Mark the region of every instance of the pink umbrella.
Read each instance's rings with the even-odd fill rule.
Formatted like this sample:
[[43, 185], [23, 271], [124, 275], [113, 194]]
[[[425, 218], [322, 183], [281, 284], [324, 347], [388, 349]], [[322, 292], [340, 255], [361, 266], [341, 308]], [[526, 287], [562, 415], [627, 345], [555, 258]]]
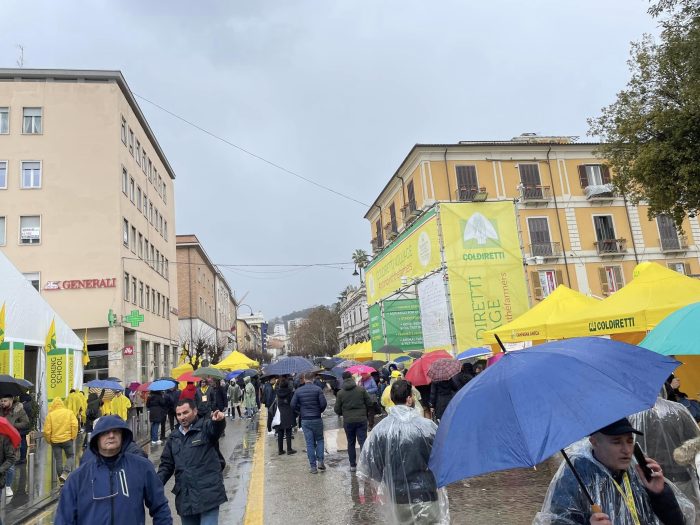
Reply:
[[495, 364], [506, 355], [506, 354], [502, 352], [497, 354], [496, 354], [489, 358], [488, 357], [487, 363], [487, 367], [493, 366]]
[[375, 372], [377, 371], [373, 368], [368, 366], [362, 365], [353, 365], [345, 370], [353, 374], [370, 374]]

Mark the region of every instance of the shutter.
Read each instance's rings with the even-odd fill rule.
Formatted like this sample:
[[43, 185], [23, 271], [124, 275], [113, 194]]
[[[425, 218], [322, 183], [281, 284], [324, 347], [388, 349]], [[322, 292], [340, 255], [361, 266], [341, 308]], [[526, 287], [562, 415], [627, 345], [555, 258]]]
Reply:
[[533, 270], [530, 274], [534, 292], [534, 296], [536, 300], [541, 300], [543, 297], [542, 287], [541, 286], [539, 276], [539, 272]]
[[602, 294], [606, 296], [610, 294], [609, 285], [608, 286], [607, 276], [606, 272], [605, 267], [600, 267], [598, 269], [601, 286]]
[[563, 281], [563, 274], [561, 270], [555, 270], [555, 281], [557, 286], [560, 285], [564, 284]]
[[616, 290], [620, 290], [624, 285], [624, 279], [622, 269], [623, 268], [619, 266], [615, 266], [613, 271], [615, 278], [615, 280]]
[[601, 169], [602, 179], [603, 184], [607, 184], [611, 183], [611, 177], [609, 169], [610, 168], [606, 165], [601, 165]]
[[686, 276], [692, 275], [691, 274], [691, 268], [689, 263], [684, 263], [684, 271]]
[[586, 172], [586, 166], [584, 165], [579, 165], [578, 167], [579, 179], [580, 185], [582, 189], [585, 189], [588, 185], [589, 187], [588, 180], [588, 176]]

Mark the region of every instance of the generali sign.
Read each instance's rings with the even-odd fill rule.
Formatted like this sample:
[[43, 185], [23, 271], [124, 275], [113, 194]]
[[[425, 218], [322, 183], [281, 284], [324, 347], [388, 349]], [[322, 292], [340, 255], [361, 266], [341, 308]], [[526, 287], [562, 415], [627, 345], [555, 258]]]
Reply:
[[50, 291], [57, 290], [82, 289], [103, 288], [116, 288], [116, 278], [103, 278], [101, 279], [89, 279], [75, 280], [53, 281], [48, 281], [45, 283], [44, 290]]

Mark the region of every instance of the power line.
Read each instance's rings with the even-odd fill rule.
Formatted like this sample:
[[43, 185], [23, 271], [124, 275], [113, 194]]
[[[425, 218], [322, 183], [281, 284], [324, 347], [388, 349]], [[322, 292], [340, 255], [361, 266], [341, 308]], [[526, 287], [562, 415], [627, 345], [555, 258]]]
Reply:
[[365, 207], [369, 207], [369, 204], [363, 202], [357, 199], [297, 173], [246, 149], [206, 129], [169, 110], [150, 100], [131, 91], [133, 95], [152, 105], [175, 118], [216, 139], [240, 151], [282, 171], [329, 192], [356, 203]]

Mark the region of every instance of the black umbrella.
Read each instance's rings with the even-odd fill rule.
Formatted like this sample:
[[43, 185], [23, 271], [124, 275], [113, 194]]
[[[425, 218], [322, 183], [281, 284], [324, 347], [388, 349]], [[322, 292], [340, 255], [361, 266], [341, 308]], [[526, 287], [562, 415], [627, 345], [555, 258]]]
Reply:
[[401, 348], [394, 346], [390, 345], [386, 345], [374, 352], [372, 353], [381, 354], [395, 354], [404, 353], [404, 352]]
[[18, 396], [22, 394], [26, 389], [19, 384], [16, 379], [11, 376], [4, 374], [0, 374], [0, 397], [7, 396]]
[[314, 371], [318, 370], [310, 360], [297, 356], [282, 359], [265, 367], [263, 371], [264, 375], [268, 376], [275, 375], [289, 375]]
[[421, 351], [411, 351], [407, 354], [411, 357], [415, 359], [418, 359], [422, 357], [423, 356], [423, 352]]
[[122, 380], [116, 377], [109, 377], [105, 379], [109, 381], [120, 382], [118, 383], [122, 382]]
[[386, 363], [387, 362], [380, 360], [373, 360], [362, 363], [363, 365], [368, 366], [377, 370], [378, 372]]
[[31, 389], [34, 385], [34, 384], [27, 380], [22, 378], [15, 378], [15, 381], [21, 386], [26, 389]]
[[343, 358], [333, 357], [331, 358], [323, 358], [318, 361], [319, 366], [329, 370], [331, 369], [343, 361]]

